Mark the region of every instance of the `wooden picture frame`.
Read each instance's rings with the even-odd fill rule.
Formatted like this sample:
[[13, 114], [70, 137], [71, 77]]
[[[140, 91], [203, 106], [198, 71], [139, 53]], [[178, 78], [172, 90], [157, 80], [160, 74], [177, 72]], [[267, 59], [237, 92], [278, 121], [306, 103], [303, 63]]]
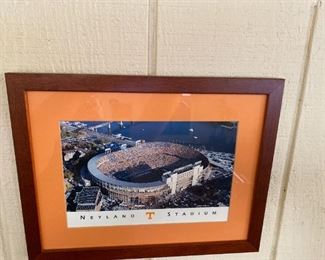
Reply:
[[[5, 73], [8, 97], [20, 191], [28, 254], [30, 259], [105, 259], [151, 257], [191, 255], [248, 252], [254, 252], [259, 250], [262, 228], [269, 184], [274, 152], [284, 84], [284, 79], [248, 78], [185, 77], [119, 76], [101, 75], [57, 74]], [[42, 238], [40, 226], [42, 216], [39, 211], [37, 203], [39, 194], [35, 182], [36, 176], [34, 164], [34, 150], [31, 143], [36, 136], [31, 136], [31, 128], [29, 120], [29, 109], [28, 96], [31, 92], [72, 93], [100, 93], [180, 94], [185, 93], [195, 95], [226, 95], [246, 97], [250, 96], [265, 97], [265, 107], [258, 156], [254, 182], [250, 188], [252, 192], [252, 198], [247, 237], [241, 240], [233, 239], [213, 241], [166, 242], [162, 243], [112, 246], [98, 246], [44, 249], [42, 245]]]

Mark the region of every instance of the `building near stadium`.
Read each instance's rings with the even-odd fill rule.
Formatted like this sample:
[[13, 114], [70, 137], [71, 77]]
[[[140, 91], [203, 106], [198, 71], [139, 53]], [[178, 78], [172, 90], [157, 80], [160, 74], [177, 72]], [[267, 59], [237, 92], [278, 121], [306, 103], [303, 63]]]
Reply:
[[112, 199], [118, 199], [132, 205], [149, 203], [154, 204], [161, 198], [165, 198], [175, 194], [188, 187], [196, 185], [209, 177], [210, 171], [209, 161], [203, 154], [187, 146], [168, 142], [149, 142], [137, 144], [137, 146], [111, 153], [104, 153], [96, 156], [89, 160], [88, 165], [88, 169], [91, 181], [106, 191]]
[[84, 187], [81, 192], [79, 192], [76, 199], [77, 207], [76, 206], [76, 211], [87, 211], [92, 210], [96, 211], [100, 210], [101, 204], [101, 192], [99, 187]]

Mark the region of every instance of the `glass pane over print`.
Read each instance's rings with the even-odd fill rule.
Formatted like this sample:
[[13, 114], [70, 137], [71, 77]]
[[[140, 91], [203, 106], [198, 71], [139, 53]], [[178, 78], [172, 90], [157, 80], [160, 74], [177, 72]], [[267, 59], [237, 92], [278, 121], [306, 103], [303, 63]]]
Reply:
[[229, 209], [235, 152], [237, 128], [238, 123], [231, 121], [224, 122], [156, 121], [60, 121], [60, 127], [67, 216], [69, 227], [100, 226], [172, 223], [227, 221]]

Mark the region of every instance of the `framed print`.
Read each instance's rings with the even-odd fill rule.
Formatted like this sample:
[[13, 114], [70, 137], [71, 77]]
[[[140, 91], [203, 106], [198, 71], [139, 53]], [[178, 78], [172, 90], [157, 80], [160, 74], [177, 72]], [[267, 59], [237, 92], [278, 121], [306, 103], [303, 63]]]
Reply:
[[85, 259], [90, 257], [98, 259], [130, 258], [244, 252], [258, 251], [262, 229], [284, 84], [282, 79], [190, 77], [168, 77], [6, 73], [6, 80], [25, 229], [29, 259]]

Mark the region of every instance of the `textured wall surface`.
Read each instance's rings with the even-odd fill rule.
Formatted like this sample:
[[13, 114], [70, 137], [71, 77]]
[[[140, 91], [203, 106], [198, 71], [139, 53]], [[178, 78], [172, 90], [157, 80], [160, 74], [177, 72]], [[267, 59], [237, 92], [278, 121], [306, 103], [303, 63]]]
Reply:
[[261, 245], [260, 252], [252, 253], [209, 256], [181, 257], [176, 259], [245, 259], [249, 260], [266, 259], [291, 259], [312, 260], [325, 259], [325, 107], [325, 23], [324, 4], [311, 0], [227, 0], [222, 1], [176, 0], [147, 1], [141, 0], [118, 1], [20, 0], [0, 0], [0, 141], [0, 259], [27, 259], [10, 124], [3, 72], [54, 72], [77, 73], [141, 74], [205, 76], [231, 76], [280, 77], [286, 79], [285, 91]]

